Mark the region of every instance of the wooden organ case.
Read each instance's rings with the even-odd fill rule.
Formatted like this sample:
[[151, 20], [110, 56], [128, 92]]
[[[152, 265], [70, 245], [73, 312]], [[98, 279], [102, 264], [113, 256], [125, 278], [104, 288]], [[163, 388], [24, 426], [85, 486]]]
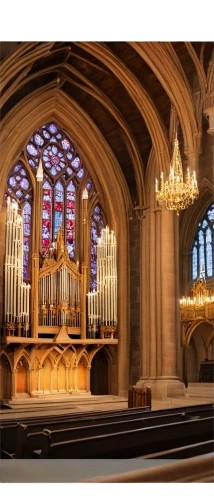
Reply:
[[[5, 293], [4, 322], [2, 326], [1, 345], [1, 370], [0, 399], [4, 401], [26, 397], [47, 397], [59, 395], [63, 398], [81, 393], [90, 393], [90, 376], [93, 365], [93, 358], [101, 348], [105, 354], [108, 367], [108, 394], [117, 394], [117, 343], [115, 323], [100, 321], [99, 330], [96, 325], [97, 336], [92, 338], [88, 333], [87, 304], [88, 270], [87, 211], [87, 198], [86, 193], [82, 200], [82, 261], [81, 266], [70, 259], [66, 246], [63, 240], [62, 227], [58, 232], [56, 242], [50, 247], [48, 257], [41, 259], [38, 252], [32, 254], [32, 263], [31, 282], [27, 284], [23, 282], [21, 275], [22, 258], [21, 254], [23, 242], [16, 239], [22, 223], [16, 202], [8, 202], [7, 207], [5, 275], [7, 279], [7, 289]], [[8, 276], [13, 277], [13, 290], [8, 291], [9, 281]], [[106, 329], [112, 333], [105, 337], [102, 331]], [[15, 247], [15, 255], [11, 254]]]

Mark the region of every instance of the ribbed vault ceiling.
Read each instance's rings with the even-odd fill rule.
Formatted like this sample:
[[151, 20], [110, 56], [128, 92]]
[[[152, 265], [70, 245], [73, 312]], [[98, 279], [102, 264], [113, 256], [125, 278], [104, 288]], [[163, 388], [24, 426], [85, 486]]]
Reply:
[[[99, 55], [95, 56], [91, 47], [92, 43], [78, 42], [1, 42], [1, 119], [3, 124], [9, 112], [26, 97], [36, 92], [42, 92], [44, 88], [59, 88], [68, 96], [78, 103], [91, 118], [102, 134], [109, 145], [118, 161], [127, 183], [133, 204], [139, 204], [136, 171], [141, 169], [145, 177], [148, 160], [153, 144], [152, 135], [148, 125], [148, 117], [137, 103], [142, 94], [153, 111], [168, 142], [171, 107], [171, 99], [158, 76], [131, 43], [123, 42], [94, 43], [94, 47], [99, 50]], [[183, 42], [159, 43], [169, 55], [175, 67], [190, 93], [201, 88], [196, 67], [198, 62], [206, 73], [213, 46], [211, 42], [196, 42], [187, 44]], [[122, 77], [114, 69], [114, 61], [118, 61]], [[133, 92], [129, 91], [132, 84]], [[182, 143], [182, 131], [180, 139]]]

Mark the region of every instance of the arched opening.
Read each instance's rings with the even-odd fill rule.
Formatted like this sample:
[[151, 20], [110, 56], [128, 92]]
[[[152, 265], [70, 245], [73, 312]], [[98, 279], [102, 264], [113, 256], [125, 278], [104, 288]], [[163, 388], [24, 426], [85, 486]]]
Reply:
[[66, 368], [64, 363], [63, 360], [61, 360], [58, 367], [59, 386], [59, 391], [65, 391], [66, 389]]
[[187, 378], [188, 382], [195, 382], [203, 381], [203, 377], [200, 376], [201, 364], [213, 360], [212, 353], [213, 355], [212, 346], [211, 348], [212, 341], [210, 341], [210, 336], [212, 332], [213, 327], [211, 324], [204, 321], [197, 326], [194, 331], [191, 337], [187, 354]]
[[16, 388], [16, 392], [20, 394], [24, 394], [28, 392], [28, 368], [26, 360], [22, 357], [18, 363], [17, 368]]
[[99, 350], [94, 357], [92, 361], [91, 371], [90, 376], [90, 389], [92, 394], [95, 395], [101, 395], [108, 394], [108, 363], [105, 355], [103, 351]]
[[10, 397], [11, 393], [11, 375], [10, 366], [6, 356], [2, 355], [0, 359], [0, 399], [5, 399]]
[[52, 367], [49, 358], [46, 358], [43, 364], [42, 369], [43, 380], [41, 383], [41, 390], [42, 388], [44, 392], [49, 392], [51, 388], [51, 373]]
[[87, 366], [86, 359], [82, 356], [79, 362], [78, 367], [78, 390], [87, 390]]

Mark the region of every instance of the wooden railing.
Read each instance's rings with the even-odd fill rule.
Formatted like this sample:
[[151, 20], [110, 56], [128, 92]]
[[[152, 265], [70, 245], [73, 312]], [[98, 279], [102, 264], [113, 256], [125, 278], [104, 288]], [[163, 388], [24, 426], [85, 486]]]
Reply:
[[145, 391], [143, 388], [139, 388], [135, 386], [131, 386], [128, 391], [128, 408], [134, 408], [138, 407], [149, 406], [151, 410], [151, 388], [147, 386]]

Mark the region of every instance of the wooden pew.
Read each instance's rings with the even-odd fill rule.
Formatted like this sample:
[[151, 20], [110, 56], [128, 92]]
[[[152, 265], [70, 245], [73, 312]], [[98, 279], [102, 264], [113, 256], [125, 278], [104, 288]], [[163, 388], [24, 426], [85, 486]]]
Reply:
[[[213, 434], [214, 416], [203, 419], [172, 423], [164, 425], [151, 427], [123, 432], [68, 441], [50, 444], [48, 452], [49, 458], [53, 459], [102, 458], [108, 459], [117, 458], [131, 458], [157, 452], [188, 445], [213, 439]], [[41, 450], [34, 451], [33, 458], [42, 458]]]
[[[88, 412], [62, 416], [39, 417], [24, 421], [29, 428], [28, 433], [38, 432], [42, 432], [44, 428], [49, 428], [50, 430], [76, 426], [83, 425], [88, 425], [96, 423], [104, 423], [116, 421], [120, 421], [121, 417], [127, 419], [133, 419], [138, 418], [142, 412], [144, 416], [162, 416], [170, 413], [171, 414], [179, 412], [185, 409], [185, 413], [191, 416], [198, 415], [203, 416], [211, 416], [213, 411], [213, 404], [203, 405], [191, 406], [152, 411], [148, 410], [148, 407], [142, 408], [122, 410], [117, 410], [102, 412]], [[13, 424], [3, 423], [1, 427], [1, 448], [10, 453], [16, 453], [17, 431], [17, 423], [11, 423]]]
[[[84, 420], [86, 421], [70, 422], [70, 429], [66, 422], [66, 424], [51, 424], [49, 423], [47, 431], [51, 431], [51, 437], [49, 438], [52, 442], [69, 440], [97, 435], [123, 431], [131, 429], [136, 429], [141, 427], [159, 425], [165, 424], [171, 422], [176, 422], [191, 419], [200, 418], [200, 415], [195, 415], [194, 410], [193, 412], [162, 415], [157, 414], [155, 417], [151, 412], [141, 415], [141, 417], [136, 419], [136, 414], [134, 419], [127, 420], [121, 417], [121, 419], [100, 419], [92, 421]], [[43, 433], [44, 428], [42, 424], [36, 426], [27, 426], [20, 424], [17, 430], [17, 437], [16, 458], [32, 458], [33, 450], [40, 447], [44, 450], [47, 450], [47, 444], [44, 440]], [[213, 412], [211, 408], [205, 412], [202, 412], [202, 416], [213, 416]], [[43, 451], [44, 459], [48, 452]]]
[[157, 425], [161, 425], [165, 423], [182, 421], [186, 419], [187, 415], [183, 413], [152, 417], [132, 419], [133, 420], [120, 420], [115, 422], [97, 423], [90, 425], [85, 425], [85, 422], [79, 422], [72, 427], [56, 429], [51, 430], [51, 425], [46, 429], [41, 432], [29, 432], [29, 427], [22, 424], [18, 428], [17, 433], [18, 437], [17, 444], [16, 458], [32, 458], [33, 450], [40, 448], [42, 449], [43, 458], [48, 458], [48, 451], [50, 443], [76, 439], [119, 432]]
[[[139, 414], [143, 413], [148, 411], [148, 407], [144, 407], [146, 408], [141, 408], [141, 411], [132, 410], [132, 412], [126, 411], [128, 412], [121, 413], [114, 412], [109, 414], [108, 412], [103, 414], [103, 412], [98, 414], [94, 413], [91, 413], [90, 416], [86, 413], [78, 417], [74, 414], [71, 416], [63, 418], [56, 418], [45, 419], [41, 418], [33, 423], [31, 421], [29, 422], [25, 419], [26, 423], [33, 432], [42, 432], [45, 427], [50, 427], [53, 429], [60, 429], [72, 426], [76, 427], [80, 425], [89, 425], [100, 421], [104, 423], [110, 421], [120, 421], [121, 419], [138, 418]], [[15, 423], [4, 424], [0, 426], [0, 459], [1, 457], [2, 449], [12, 454], [16, 452], [17, 430], [18, 425], [16, 421]]]
[[46, 420], [48, 421], [52, 419], [55, 420], [66, 420], [76, 418], [76, 419], [80, 418], [84, 418], [87, 416], [91, 416], [108, 415], [121, 414], [129, 412], [133, 412], [150, 411], [150, 406], [145, 406], [143, 407], [127, 409], [103, 410], [88, 411], [80, 412], [75, 412], [63, 414], [55, 415], [45, 415], [41, 412], [40, 416], [31, 416], [27, 415], [23, 417], [17, 417], [17, 415], [14, 417], [1, 418], [1, 425], [7, 425], [19, 422], [24, 424], [32, 422], [32, 423], [42, 419], [43, 421]]
[[159, 452], [142, 456], [143, 457], [136, 457], [139, 459], [180, 459], [185, 459], [206, 454], [211, 453], [214, 451], [214, 440], [210, 440], [208, 441], [202, 442], [182, 447]]

